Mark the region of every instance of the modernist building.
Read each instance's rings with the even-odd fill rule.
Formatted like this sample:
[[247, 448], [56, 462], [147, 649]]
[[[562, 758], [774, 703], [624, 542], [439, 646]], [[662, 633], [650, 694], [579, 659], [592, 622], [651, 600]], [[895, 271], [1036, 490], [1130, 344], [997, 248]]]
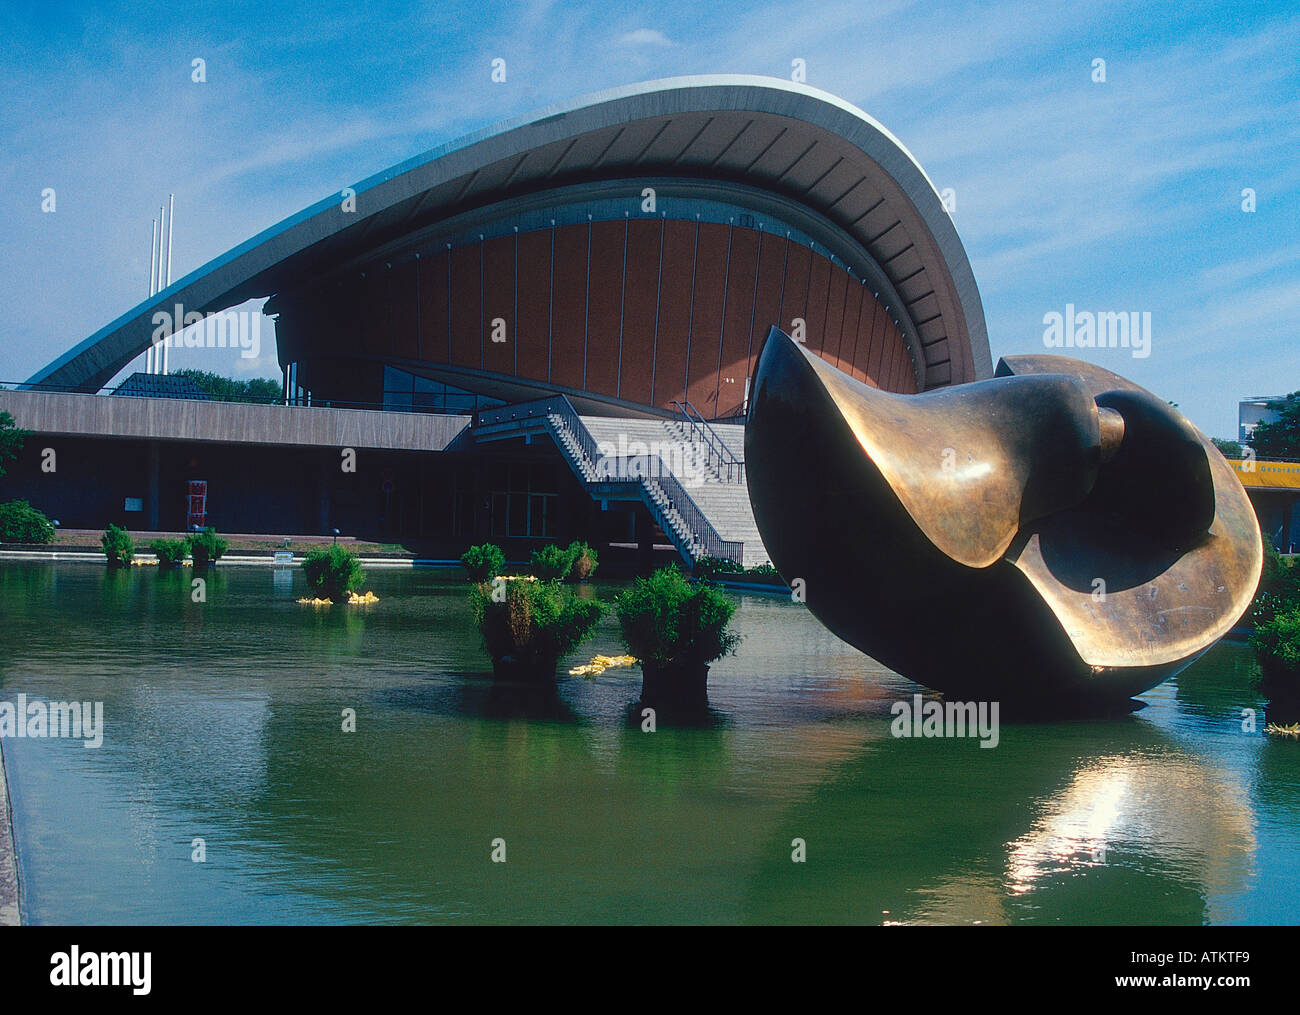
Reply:
[[[779, 325], [836, 365], [871, 384], [908, 394], [991, 376], [991, 361], [979, 291], [952, 222], [925, 171], [890, 133], [862, 111], [824, 92], [777, 79], [703, 76], [617, 89], [469, 136], [380, 173], [293, 216], [173, 284], [103, 328], [30, 379], [30, 390], [96, 393], [150, 346], [156, 310], [217, 311], [268, 296], [289, 413], [299, 406], [458, 415], [563, 395], [583, 416], [672, 421], [690, 404], [693, 418], [722, 421], [742, 418], [753, 362], [770, 326]], [[532, 434], [489, 448], [463, 434], [424, 453], [402, 448], [424, 480], [423, 508], [403, 507], [396, 534], [458, 538], [496, 530], [476, 480], [463, 508], [428, 516], [428, 483], [464, 492], [464, 473], [485, 455], [519, 451], [529, 492], [567, 499], [608, 507], [574, 466], [566, 482], [563, 448], [530, 452]], [[179, 439], [129, 423], [141, 441]], [[371, 504], [345, 521], [365, 529]], [[191, 463], [196, 434], [174, 453]], [[300, 523], [312, 530], [323, 520], [314, 508]], [[396, 483], [390, 462], [387, 495], [410, 482]], [[39, 418], [19, 422], [40, 431]]]

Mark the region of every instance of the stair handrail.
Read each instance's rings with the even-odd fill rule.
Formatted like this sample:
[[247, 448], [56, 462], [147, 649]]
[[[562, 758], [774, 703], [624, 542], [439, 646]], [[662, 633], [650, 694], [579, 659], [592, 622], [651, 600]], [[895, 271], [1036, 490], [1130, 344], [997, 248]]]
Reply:
[[735, 483], [744, 481], [744, 462], [734, 454], [690, 400], [674, 400], [672, 404], [678, 408], [692, 434], [698, 433], [711, 457], [717, 456], [720, 474], [725, 482]]
[[655, 474], [632, 477], [602, 476], [599, 466], [601, 455], [598, 443], [567, 397], [561, 394], [552, 397], [476, 412], [472, 424], [474, 428], [539, 418], [554, 432], [562, 429], [571, 436], [580, 458], [579, 474], [584, 464], [595, 479], [583, 478], [584, 485], [638, 483], [644, 503], [658, 516], [658, 523], [668, 531], [672, 526], [671, 520], [659, 507], [652, 488], [657, 488], [670, 508], [680, 518], [683, 529], [680, 535], [688, 544], [689, 556], [693, 556], [697, 547], [709, 556], [724, 557], [743, 564], [743, 541], [724, 540], [689, 493], [659, 458], [657, 468], [646, 470]]
[[674, 475], [669, 471], [663, 470], [660, 475], [653, 477], [641, 477], [640, 481], [648, 489], [652, 484], [658, 486], [671, 507], [681, 518], [686, 530], [684, 534], [689, 540], [692, 550], [698, 547], [703, 551], [702, 555], [724, 558], [743, 564], [743, 541], [733, 541], [723, 539], [706, 515]]
[[582, 422], [580, 417], [567, 396], [560, 394], [551, 397], [480, 411], [474, 415], [473, 428], [533, 419], [544, 419], [548, 421], [557, 416], [578, 445], [583, 455], [594, 470], [600, 452], [594, 437]]

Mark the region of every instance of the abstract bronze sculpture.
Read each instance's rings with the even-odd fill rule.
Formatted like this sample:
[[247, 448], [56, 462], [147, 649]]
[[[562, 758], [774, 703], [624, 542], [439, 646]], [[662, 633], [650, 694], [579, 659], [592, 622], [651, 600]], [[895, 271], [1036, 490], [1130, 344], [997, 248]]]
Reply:
[[758, 360], [745, 429], [746, 470], [755, 518], [773, 563], [789, 583], [800, 580], [807, 607], [836, 635], [903, 675], [951, 695], [1043, 707], [1115, 703], [1141, 693], [1187, 666], [1229, 630], [1250, 604], [1262, 567], [1262, 540], [1254, 512], [1238, 479], [1214, 446], [1173, 407], [1122, 377], [1083, 361], [1048, 354], [1003, 358], [993, 379], [911, 396], [884, 392], [851, 378], [773, 327]]

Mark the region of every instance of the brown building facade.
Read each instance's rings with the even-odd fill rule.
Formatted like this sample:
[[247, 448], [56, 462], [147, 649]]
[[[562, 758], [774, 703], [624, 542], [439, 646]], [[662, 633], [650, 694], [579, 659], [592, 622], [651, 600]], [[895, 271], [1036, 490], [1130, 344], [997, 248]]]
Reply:
[[675, 411], [674, 402], [689, 401], [708, 419], [743, 416], [748, 379], [763, 336], [772, 325], [802, 333], [809, 347], [857, 378], [892, 391], [917, 391], [917, 366], [885, 301], [846, 264], [784, 226], [778, 231], [742, 211], [725, 221], [646, 216], [574, 222], [410, 249], [276, 298], [271, 305], [282, 362], [293, 364], [295, 396], [315, 404], [376, 405], [398, 408], [454, 408], [438, 401], [447, 389], [508, 401], [561, 391], [595, 409]]

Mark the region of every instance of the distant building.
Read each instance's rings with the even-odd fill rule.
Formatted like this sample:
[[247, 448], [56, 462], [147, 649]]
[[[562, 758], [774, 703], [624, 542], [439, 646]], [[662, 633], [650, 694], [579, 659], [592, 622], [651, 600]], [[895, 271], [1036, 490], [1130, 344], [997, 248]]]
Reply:
[[1262, 422], [1275, 422], [1279, 417], [1278, 411], [1270, 409], [1268, 404], [1284, 400], [1286, 396], [1258, 396], [1239, 401], [1239, 433], [1238, 440], [1243, 444], [1250, 444], [1255, 427]]
[[[1238, 474], [1246, 487], [1266, 538], [1281, 552], [1292, 553], [1300, 542], [1300, 511], [1296, 510], [1300, 485], [1296, 480], [1297, 465], [1283, 461], [1262, 460], [1251, 463], [1249, 473], [1238, 468]], [[1243, 446], [1252, 445], [1255, 428], [1261, 423], [1278, 421], [1281, 412], [1268, 406], [1286, 400], [1286, 395], [1250, 397], [1239, 402], [1239, 441]]]

